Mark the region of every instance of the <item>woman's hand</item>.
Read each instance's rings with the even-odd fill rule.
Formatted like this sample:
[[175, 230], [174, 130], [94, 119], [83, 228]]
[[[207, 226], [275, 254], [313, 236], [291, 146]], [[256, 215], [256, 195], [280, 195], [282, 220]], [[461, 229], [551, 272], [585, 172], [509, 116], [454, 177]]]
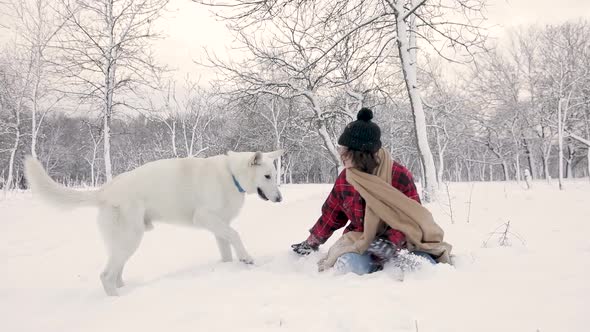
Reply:
[[395, 244], [386, 239], [380, 238], [376, 238], [370, 245], [367, 251], [375, 256], [382, 261], [387, 261], [396, 256], [399, 250]]
[[303, 241], [303, 242], [296, 244], [292, 244], [291, 246], [293, 251], [298, 254], [301, 255], [308, 255], [313, 251], [317, 251], [319, 246], [320, 245], [313, 245], [307, 242], [308, 241]]

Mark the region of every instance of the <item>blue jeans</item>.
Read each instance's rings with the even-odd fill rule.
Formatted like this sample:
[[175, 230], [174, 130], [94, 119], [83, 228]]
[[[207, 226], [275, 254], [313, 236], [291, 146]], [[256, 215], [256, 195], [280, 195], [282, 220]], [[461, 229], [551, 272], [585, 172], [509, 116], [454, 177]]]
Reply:
[[[353, 272], [354, 273], [360, 275], [371, 273], [381, 270], [384, 267], [379, 263], [374, 261], [370, 254], [366, 253], [362, 255], [355, 253], [346, 253], [339, 257], [334, 267], [339, 271], [343, 273]], [[436, 262], [430, 254], [419, 251], [414, 251], [410, 254], [424, 258], [430, 263], [434, 265]], [[393, 258], [394, 261], [397, 258]]]

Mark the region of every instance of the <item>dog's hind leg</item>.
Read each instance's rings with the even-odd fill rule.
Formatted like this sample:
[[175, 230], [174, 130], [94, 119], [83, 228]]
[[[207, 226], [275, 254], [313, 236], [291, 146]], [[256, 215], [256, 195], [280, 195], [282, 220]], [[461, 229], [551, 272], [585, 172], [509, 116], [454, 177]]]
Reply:
[[119, 207], [103, 206], [99, 212], [99, 227], [103, 236], [108, 254], [108, 261], [104, 270], [100, 276], [104, 289], [107, 295], [114, 296], [118, 295], [116, 289], [123, 286], [122, 276], [124, 265], [137, 249], [143, 236], [144, 231], [143, 216], [144, 210], [137, 203], [132, 205]]
[[240, 261], [241, 261], [247, 264], [252, 264], [253, 260], [246, 250], [238, 233], [227, 223], [213, 213], [209, 213], [202, 211], [197, 211], [193, 218], [193, 223], [211, 231], [217, 238], [220, 238], [228, 242], [233, 246]]
[[150, 218], [145, 217], [144, 220], [145, 231], [150, 231], [154, 229], [154, 226]]
[[122, 277], [124, 267], [122, 267], [118, 272], [117, 277], [115, 283], [116, 287], [119, 288], [123, 287], [125, 284]]
[[215, 237], [219, 248], [222, 260], [222, 262], [230, 262], [233, 260], [231, 247], [229, 242], [226, 240], [216, 235]]

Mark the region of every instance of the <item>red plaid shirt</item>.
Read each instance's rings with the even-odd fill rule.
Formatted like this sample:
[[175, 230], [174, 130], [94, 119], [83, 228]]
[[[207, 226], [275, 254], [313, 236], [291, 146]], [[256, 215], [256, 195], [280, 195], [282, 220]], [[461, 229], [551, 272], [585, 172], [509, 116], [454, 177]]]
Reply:
[[[310, 230], [310, 235], [307, 240], [309, 244], [322, 244], [326, 242], [335, 231], [345, 226], [350, 219], [350, 224], [345, 228], [344, 233], [351, 231], [362, 232], [366, 203], [352, 185], [347, 182], [346, 177], [346, 170], [343, 170], [336, 180], [334, 187], [329, 195], [322, 208], [322, 215], [316, 223]], [[399, 190], [411, 199], [421, 203], [412, 175], [408, 169], [394, 161], [392, 169], [392, 186]], [[385, 237], [400, 248], [405, 247], [405, 236], [402, 232], [388, 227], [385, 233]]]

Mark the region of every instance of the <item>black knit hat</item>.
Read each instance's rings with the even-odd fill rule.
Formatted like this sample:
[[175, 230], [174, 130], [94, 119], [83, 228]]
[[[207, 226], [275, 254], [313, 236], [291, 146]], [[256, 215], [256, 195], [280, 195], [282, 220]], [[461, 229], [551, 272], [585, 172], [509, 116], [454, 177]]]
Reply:
[[344, 146], [352, 150], [368, 152], [376, 152], [381, 148], [382, 144], [380, 139], [381, 133], [379, 126], [371, 121], [373, 117], [373, 112], [368, 108], [362, 108], [357, 115], [357, 120], [352, 122], [346, 126], [338, 141], [339, 145]]

